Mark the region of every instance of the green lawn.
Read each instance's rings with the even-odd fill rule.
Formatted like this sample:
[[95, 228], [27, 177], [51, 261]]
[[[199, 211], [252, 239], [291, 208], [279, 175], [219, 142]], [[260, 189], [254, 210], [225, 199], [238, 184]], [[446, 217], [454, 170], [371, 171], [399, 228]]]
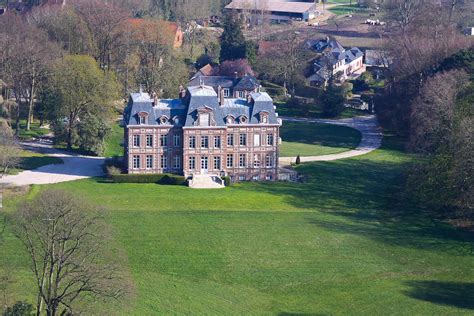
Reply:
[[123, 127], [120, 126], [118, 122], [115, 122], [111, 124], [112, 130], [106, 140], [106, 146], [104, 154], [104, 157], [123, 156], [124, 152], [123, 143], [124, 131]]
[[361, 133], [358, 131], [349, 127], [326, 124], [320, 124], [296, 122], [284, 122], [280, 131], [283, 142], [280, 148], [280, 157], [312, 156], [338, 153], [356, 148], [361, 139]]
[[[298, 171], [308, 176], [308, 183], [243, 183], [221, 190], [193, 190], [186, 187], [145, 184], [110, 184], [97, 179], [82, 180], [47, 186], [35, 186], [30, 195], [46, 187], [62, 188], [108, 208], [107, 219], [114, 229], [115, 240], [124, 250], [127, 260], [123, 267], [129, 270], [136, 288], [136, 295], [124, 304], [111, 304], [109, 314], [138, 315], [175, 314], [202, 314], [215, 315], [242, 314], [423, 315], [469, 315], [474, 309], [474, 272], [473, 235], [428, 217], [427, 211], [414, 207], [399, 196], [401, 189], [401, 171], [412, 158], [398, 150], [399, 146], [386, 139], [383, 148], [357, 158], [331, 162], [305, 164], [298, 166]], [[11, 277], [7, 292], [8, 303], [22, 299], [33, 301], [31, 273], [22, 246], [7, 229], [4, 243], [0, 245], [0, 273]], [[4, 197], [6, 211], [12, 211], [18, 198]]]
[[331, 12], [337, 15], [352, 14], [359, 13], [363, 13], [368, 11], [368, 9], [367, 8], [363, 8], [353, 5], [354, 6], [346, 5], [339, 5], [328, 9]]
[[[312, 110], [308, 113], [304, 113], [302, 109], [295, 108], [288, 105], [284, 102], [274, 102], [277, 107], [277, 111], [280, 116], [295, 117], [320, 118], [329, 118], [324, 115], [322, 109], [318, 106], [314, 106]], [[367, 111], [358, 110], [350, 108], [344, 108], [342, 113], [336, 117], [332, 117], [331, 119], [338, 119], [356, 117], [354, 116], [368, 115]]]
[[[39, 121], [35, 121], [31, 124], [30, 129], [28, 132], [26, 129], [26, 120], [20, 120], [20, 133], [19, 138], [22, 140], [28, 140], [34, 138], [38, 138], [47, 134], [50, 133], [50, 130], [46, 128], [42, 127], [39, 126]], [[12, 122], [12, 128], [15, 130], [16, 126], [15, 122]]]

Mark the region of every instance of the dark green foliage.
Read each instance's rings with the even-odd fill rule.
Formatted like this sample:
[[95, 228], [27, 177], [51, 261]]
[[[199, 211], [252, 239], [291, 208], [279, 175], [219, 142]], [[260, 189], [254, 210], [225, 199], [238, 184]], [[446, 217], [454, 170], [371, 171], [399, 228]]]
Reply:
[[333, 85], [329, 85], [327, 89], [322, 96], [322, 103], [323, 113], [328, 117], [333, 117], [337, 116], [343, 112], [344, 108], [344, 103], [345, 99], [344, 96], [344, 92], [342, 88]]
[[221, 177], [224, 182], [224, 184], [226, 187], [231, 186], [231, 181], [230, 177], [226, 176], [222, 177]]
[[474, 50], [462, 50], [457, 53], [447, 58], [441, 63], [440, 68], [441, 71], [451, 70], [454, 69], [463, 70], [469, 73], [471, 76], [474, 75]]
[[245, 44], [246, 50], [246, 58], [252, 66], [256, 61], [257, 59], [258, 46], [256, 42], [251, 41], [247, 41]]
[[242, 23], [240, 19], [237, 15], [231, 13], [227, 13], [224, 17], [224, 30], [221, 36], [221, 41], [220, 62], [227, 60], [245, 59], [247, 57], [246, 46], [246, 42], [243, 34], [241, 25]]
[[18, 301], [11, 307], [7, 307], [4, 313], [3, 312], [3, 316], [28, 316], [33, 315], [33, 305], [26, 302]]
[[112, 181], [116, 183], [152, 183], [170, 185], [182, 185], [186, 183], [185, 177], [172, 174], [112, 174], [111, 177]]

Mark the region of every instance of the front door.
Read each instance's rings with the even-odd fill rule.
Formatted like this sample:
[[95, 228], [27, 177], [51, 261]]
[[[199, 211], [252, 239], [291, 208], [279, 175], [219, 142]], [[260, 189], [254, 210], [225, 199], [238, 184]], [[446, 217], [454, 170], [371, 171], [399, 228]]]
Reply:
[[207, 174], [208, 172], [208, 158], [207, 156], [203, 156], [202, 158], [201, 156], [201, 173], [203, 174]]

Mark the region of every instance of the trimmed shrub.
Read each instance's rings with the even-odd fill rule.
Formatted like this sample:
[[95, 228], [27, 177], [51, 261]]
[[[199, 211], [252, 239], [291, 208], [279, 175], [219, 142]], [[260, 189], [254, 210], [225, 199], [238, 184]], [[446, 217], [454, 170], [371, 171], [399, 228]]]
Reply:
[[170, 174], [116, 174], [111, 176], [112, 181], [116, 183], [151, 183], [167, 185], [183, 185], [186, 181], [184, 177], [182, 176]]
[[230, 177], [226, 176], [225, 176], [221, 178], [223, 179], [221, 180], [223, 180], [226, 187], [231, 186], [231, 181]]

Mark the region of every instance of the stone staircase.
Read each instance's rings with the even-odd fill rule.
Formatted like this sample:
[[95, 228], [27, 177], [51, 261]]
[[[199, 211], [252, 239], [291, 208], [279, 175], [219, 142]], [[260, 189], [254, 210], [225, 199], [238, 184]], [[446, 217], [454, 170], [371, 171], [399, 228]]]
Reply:
[[216, 189], [225, 188], [224, 182], [219, 176], [207, 175], [193, 175], [192, 179], [188, 181], [188, 184], [190, 188], [197, 189]]

